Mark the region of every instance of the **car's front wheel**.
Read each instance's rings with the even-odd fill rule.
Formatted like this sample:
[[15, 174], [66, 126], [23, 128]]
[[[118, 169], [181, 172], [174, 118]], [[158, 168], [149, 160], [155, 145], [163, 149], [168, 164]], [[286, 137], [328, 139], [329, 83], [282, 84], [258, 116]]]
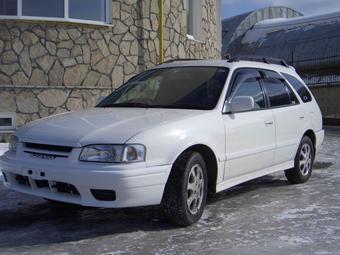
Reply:
[[188, 226], [198, 221], [202, 216], [206, 201], [208, 184], [207, 175], [207, 170], [205, 162], [202, 156], [196, 152], [185, 152], [175, 162], [168, 181], [166, 185], [162, 202], [163, 212], [169, 221], [176, 225], [183, 226]]
[[310, 177], [311, 176], [315, 153], [314, 148], [313, 142], [311, 140], [308, 136], [304, 136], [299, 146], [295, 159], [295, 164], [294, 168], [285, 171], [286, 179], [287, 177], [288, 181], [294, 184], [298, 184], [306, 182]]

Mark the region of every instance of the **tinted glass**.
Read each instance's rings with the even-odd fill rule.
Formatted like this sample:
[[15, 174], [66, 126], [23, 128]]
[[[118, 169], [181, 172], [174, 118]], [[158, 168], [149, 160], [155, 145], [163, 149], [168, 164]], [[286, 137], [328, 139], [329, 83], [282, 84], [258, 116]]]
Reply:
[[285, 82], [286, 86], [286, 87], [288, 91], [291, 103], [294, 104], [299, 104], [299, 101], [296, 96], [291, 87], [286, 83]]
[[286, 86], [282, 81], [274, 78], [266, 78], [268, 79], [263, 79], [263, 83], [266, 90], [272, 107], [276, 107], [280, 106], [289, 105], [291, 104], [291, 102], [287, 87]]
[[264, 97], [259, 81], [255, 78], [251, 78], [246, 80], [237, 87], [235, 92], [232, 93], [233, 97], [242, 96], [250, 96], [254, 98], [255, 105], [255, 109], [260, 109], [265, 108], [265, 101]]
[[24, 16], [31, 16], [50, 17], [59, 17], [63, 18], [64, 16], [64, 0], [22, 0], [22, 11]]
[[310, 93], [307, 89], [304, 84], [294, 77], [290, 75], [283, 73], [282, 74], [294, 88], [297, 92], [301, 98], [304, 103], [312, 101], [312, 97]]
[[228, 73], [228, 69], [215, 67], [183, 67], [179, 68], [166, 68], [147, 71], [128, 82], [105, 99], [98, 107], [134, 107], [157, 108], [201, 109], [204, 110], [210, 110], [215, 107], [223, 89]]
[[0, 15], [17, 15], [17, 0], [0, 0]]
[[0, 118], [0, 127], [12, 126], [12, 118]]
[[106, 0], [69, 0], [69, 14], [70, 18], [88, 20], [101, 21], [105, 22], [106, 20]]

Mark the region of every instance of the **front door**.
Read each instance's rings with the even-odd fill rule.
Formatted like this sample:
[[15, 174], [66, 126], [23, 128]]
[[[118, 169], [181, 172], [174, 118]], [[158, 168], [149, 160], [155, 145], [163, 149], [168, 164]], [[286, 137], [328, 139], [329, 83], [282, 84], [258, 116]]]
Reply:
[[243, 112], [234, 112], [223, 115], [226, 135], [226, 159], [224, 180], [228, 180], [248, 174], [255, 171], [264, 169], [272, 166], [274, 158], [275, 142], [275, 125], [272, 110], [268, 108], [263, 89], [260, 80], [260, 75], [258, 71], [254, 69], [240, 69], [234, 76], [232, 87], [227, 100], [230, 101], [233, 97], [246, 96], [253, 97], [255, 104], [255, 109]]

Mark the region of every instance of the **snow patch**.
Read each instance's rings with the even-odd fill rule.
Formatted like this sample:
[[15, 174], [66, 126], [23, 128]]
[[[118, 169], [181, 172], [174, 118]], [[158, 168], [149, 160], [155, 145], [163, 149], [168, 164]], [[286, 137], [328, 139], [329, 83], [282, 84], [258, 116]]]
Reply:
[[309, 218], [314, 215], [316, 210], [320, 209], [320, 207], [316, 205], [311, 205], [305, 208], [291, 209], [290, 209], [283, 211], [280, 215], [275, 217], [275, 218], [279, 220], [300, 219]]

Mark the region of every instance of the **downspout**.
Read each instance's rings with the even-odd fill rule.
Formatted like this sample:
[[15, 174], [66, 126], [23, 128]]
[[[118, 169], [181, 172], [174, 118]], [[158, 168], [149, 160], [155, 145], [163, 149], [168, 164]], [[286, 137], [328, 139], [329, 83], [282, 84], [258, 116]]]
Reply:
[[164, 5], [163, 1], [165, 0], [159, 0], [159, 62], [160, 64], [164, 62], [164, 13], [163, 15], [164, 9]]

